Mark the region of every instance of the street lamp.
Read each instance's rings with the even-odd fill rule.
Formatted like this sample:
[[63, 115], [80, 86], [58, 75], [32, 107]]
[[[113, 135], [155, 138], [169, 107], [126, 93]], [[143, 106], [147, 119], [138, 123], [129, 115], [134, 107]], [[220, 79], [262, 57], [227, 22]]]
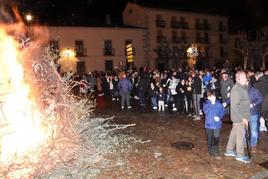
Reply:
[[25, 16], [25, 20], [29, 23], [33, 20], [33, 16], [30, 14], [26, 14]]

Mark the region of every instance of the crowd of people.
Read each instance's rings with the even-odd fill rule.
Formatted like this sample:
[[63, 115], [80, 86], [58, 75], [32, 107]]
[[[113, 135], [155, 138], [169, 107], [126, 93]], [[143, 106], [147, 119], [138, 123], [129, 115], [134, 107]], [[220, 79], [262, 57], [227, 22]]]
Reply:
[[167, 71], [150, 70], [142, 68], [126, 71], [115, 71], [107, 73], [96, 72], [83, 75], [80, 80], [92, 85], [90, 88], [86, 88], [87, 85], [80, 85], [78, 91], [81, 93], [87, 93], [94, 90], [98, 96], [110, 96], [112, 101], [121, 101], [120, 105], [122, 109], [130, 109], [135, 105], [142, 107], [150, 107], [155, 111], [172, 111], [182, 115], [192, 116], [194, 120], [200, 120], [201, 115], [205, 114], [205, 125], [208, 142], [209, 154], [219, 156], [219, 149], [220, 129], [222, 124], [222, 120], [225, 115], [230, 115], [233, 125], [225, 153], [226, 156], [234, 156], [236, 160], [248, 163], [250, 162], [249, 158], [244, 154], [245, 132], [248, 128], [250, 131], [250, 139], [252, 152], [256, 152], [256, 147], [259, 140], [259, 131], [267, 131], [265, 123], [268, 117], [268, 71], [257, 71], [249, 70], [243, 71], [240, 67], [233, 70], [223, 68], [219, 69], [191, 70], [187, 68], [174, 69]]

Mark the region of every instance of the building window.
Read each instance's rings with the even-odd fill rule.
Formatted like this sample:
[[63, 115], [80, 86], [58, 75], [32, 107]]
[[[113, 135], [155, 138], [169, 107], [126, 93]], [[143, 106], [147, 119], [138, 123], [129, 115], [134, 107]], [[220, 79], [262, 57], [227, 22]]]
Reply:
[[211, 30], [211, 25], [209, 24], [207, 19], [204, 19], [204, 30]]
[[235, 38], [235, 45], [234, 43], [235, 48], [240, 48], [241, 46], [241, 42], [240, 38]]
[[222, 44], [226, 44], [227, 40], [225, 39], [223, 34], [220, 34], [219, 39], [220, 43]]
[[86, 68], [85, 61], [78, 61], [77, 64], [77, 73], [80, 74], [84, 74], [86, 72]]
[[83, 40], [75, 40], [75, 47], [76, 55], [79, 57], [87, 56], [87, 52], [85, 48], [84, 49], [84, 44]]
[[163, 34], [163, 31], [162, 30], [158, 30], [157, 33], [157, 42], [159, 43], [166, 42], [167, 39], [166, 38]]
[[158, 15], [160, 14], [156, 15], [156, 26], [159, 27], [163, 28], [166, 27], [166, 23], [163, 19], [162, 15]]
[[204, 37], [205, 43], [209, 43], [209, 36], [207, 32], [205, 34], [204, 32]]
[[210, 48], [206, 46], [205, 49], [205, 57], [210, 57]]
[[114, 48], [112, 46], [112, 40], [106, 40], [104, 41], [103, 54], [105, 56], [114, 56], [115, 52], [114, 54]]
[[178, 43], [179, 41], [178, 34], [177, 36], [177, 31], [172, 31], [172, 42], [174, 43]]
[[[126, 49], [128, 45], [131, 44], [132, 44], [132, 54], [135, 55], [136, 55], [136, 51], [134, 46], [132, 40], [125, 40], [125, 47]], [[127, 57], [127, 50], [125, 50], [125, 54]]]
[[227, 31], [227, 27], [224, 25], [222, 21], [219, 21], [219, 31], [222, 32], [226, 32]]
[[222, 57], [226, 57], [226, 55], [225, 50], [223, 46], [221, 46], [220, 49], [220, 56]]

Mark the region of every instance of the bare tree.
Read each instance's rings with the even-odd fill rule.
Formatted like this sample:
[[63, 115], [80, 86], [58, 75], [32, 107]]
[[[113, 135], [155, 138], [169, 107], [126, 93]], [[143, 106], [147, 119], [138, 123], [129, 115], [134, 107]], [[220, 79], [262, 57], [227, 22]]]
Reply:
[[186, 53], [187, 49], [190, 45], [191, 44], [189, 40], [181, 39], [177, 41], [175, 42], [177, 43], [171, 43], [170, 41], [164, 40], [166, 41], [161, 41], [157, 49], [156, 50], [158, 58], [158, 60], [168, 64], [168, 67], [169, 69], [174, 68], [176, 69], [182, 65], [182, 59], [185, 58]]
[[243, 68], [246, 69], [248, 65], [249, 54], [250, 50], [252, 47], [252, 46], [249, 40], [248, 36], [249, 35], [243, 32], [239, 34], [239, 42], [236, 47], [235, 50], [242, 54], [243, 58]]
[[268, 33], [259, 32], [257, 35], [256, 42], [256, 48], [259, 53], [261, 57], [262, 63], [261, 62], [262, 66], [262, 69], [266, 69], [266, 59], [268, 56]]
[[[239, 43], [238, 43], [236, 48], [234, 49], [244, 56], [243, 57], [243, 68], [245, 69], [250, 66], [253, 70], [254, 64], [252, 63], [256, 62], [256, 57], [257, 56], [253, 57], [254, 53], [252, 52], [256, 52], [258, 57], [259, 56], [260, 56], [262, 61], [261, 64], [262, 64], [262, 68], [265, 69], [266, 67], [266, 59], [268, 55], [268, 35], [267, 33], [257, 32], [255, 36], [253, 37], [251, 37], [250, 33], [248, 33], [242, 32], [244, 33], [240, 33], [239, 38]], [[252, 58], [254, 59], [250, 61], [250, 58]]]

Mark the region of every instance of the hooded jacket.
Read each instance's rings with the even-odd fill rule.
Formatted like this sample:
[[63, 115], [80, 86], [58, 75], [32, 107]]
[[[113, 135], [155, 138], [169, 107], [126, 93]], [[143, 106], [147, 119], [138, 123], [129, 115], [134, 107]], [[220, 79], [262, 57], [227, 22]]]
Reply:
[[[203, 110], [205, 114], [205, 128], [212, 129], [218, 129], [222, 127], [222, 123], [221, 119], [223, 118], [225, 111], [225, 110], [222, 104], [218, 101], [217, 100], [215, 104], [210, 103], [212, 102], [208, 100], [204, 103], [203, 108]], [[215, 121], [214, 117], [218, 116], [217, 117], [221, 118], [220, 119], [219, 121]]]

